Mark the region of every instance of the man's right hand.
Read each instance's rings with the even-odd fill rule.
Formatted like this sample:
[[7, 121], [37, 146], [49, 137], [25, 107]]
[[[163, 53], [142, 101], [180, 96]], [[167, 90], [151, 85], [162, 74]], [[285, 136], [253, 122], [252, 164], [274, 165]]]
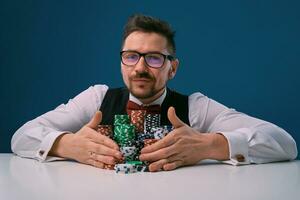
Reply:
[[50, 151], [49, 155], [62, 157], [75, 160], [82, 163], [91, 165], [99, 168], [103, 168], [105, 164], [115, 164], [118, 160], [122, 159], [122, 155], [117, 144], [109, 138], [97, 132], [96, 130], [102, 119], [102, 113], [99, 111], [97, 111], [94, 116], [89, 123], [84, 126], [77, 132], [75, 134], [69, 133], [64, 134], [57, 138], [55, 142]]

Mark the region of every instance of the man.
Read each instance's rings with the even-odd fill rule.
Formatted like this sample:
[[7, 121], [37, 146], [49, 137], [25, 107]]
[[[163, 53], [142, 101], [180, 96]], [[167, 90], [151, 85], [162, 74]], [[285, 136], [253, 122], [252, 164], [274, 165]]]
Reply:
[[20, 156], [33, 158], [43, 161], [48, 161], [66, 158], [101, 168], [106, 164], [115, 164], [122, 156], [118, 146], [114, 141], [96, 132], [98, 124], [111, 124], [114, 114], [125, 114], [128, 100], [142, 106], [161, 105], [161, 114], [162, 124], [172, 124], [175, 129], [165, 137], [154, 144], [141, 150], [140, 160], [150, 162], [149, 171], [172, 170], [182, 166], [193, 165], [204, 159], [213, 159], [223, 161], [234, 165], [256, 163], [263, 163], [284, 160], [291, 160], [297, 158], [297, 148], [294, 140], [287, 132], [271, 123], [251, 117], [224, 106], [200, 93], [195, 93], [189, 96], [182, 95], [165, 87], [167, 82], [175, 76], [179, 63], [176, 54], [174, 38], [174, 33], [166, 22], [148, 16], [136, 15], [130, 18], [125, 27], [121, 55], [121, 71], [126, 88], [110, 89], [105, 85], [96, 85], [86, 90], [67, 103], [61, 105], [55, 109], [23, 125], [14, 135], [12, 139], [12, 151]]

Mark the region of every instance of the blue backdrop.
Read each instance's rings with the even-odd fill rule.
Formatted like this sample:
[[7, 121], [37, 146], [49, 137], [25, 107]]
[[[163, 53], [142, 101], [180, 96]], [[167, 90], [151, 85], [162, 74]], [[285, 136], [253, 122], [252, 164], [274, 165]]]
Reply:
[[73, 97], [93, 84], [104, 83], [112, 87], [123, 85], [120, 70], [119, 54], [122, 29], [129, 15], [136, 13], [152, 15], [169, 21], [177, 32], [176, 38], [180, 67], [176, 78], [170, 82], [169, 86], [187, 94], [198, 91], [228, 106], [256, 117], [270, 121], [284, 128], [300, 143], [299, 115], [300, 111], [299, 97], [300, 37], [300, 0], [247, 0], [225, 1], [221, 0], [203, 1], [145, 1], [117, 1], [35, 0], [20, 1], [12, 0], [0, 0], [0, 67], [1, 89], [0, 152], [10, 152], [10, 139], [14, 132], [23, 124]]

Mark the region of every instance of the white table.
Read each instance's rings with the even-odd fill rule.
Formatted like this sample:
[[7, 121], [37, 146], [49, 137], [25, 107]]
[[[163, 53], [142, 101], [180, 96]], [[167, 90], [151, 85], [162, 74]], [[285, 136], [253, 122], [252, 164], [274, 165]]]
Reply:
[[0, 200], [7, 200], [13, 199], [24, 200], [55, 200], [59, 199], [86, 200], [136, 199], [151, 200], [180, 200], [199, 199], [209, 200], [216, 199], [221, 200], [226, 199], [237, 200], [255, 200], [259, 199], [266, 200], [271, 199], [273, 200], [300, 199], [300, 161], [284, 162], [268, 164], [241, 166], [233, 166], [210, 161], [203, 162], [195, 166], [182, 168], [172, 171], [167, 172], [123, 174], [118, 174], [113, 171], [100, 169], [70, 161], [60, 161], [47, 163], [43, 163], [30, 159], [21, 158], [11, 154], [0, 154]]

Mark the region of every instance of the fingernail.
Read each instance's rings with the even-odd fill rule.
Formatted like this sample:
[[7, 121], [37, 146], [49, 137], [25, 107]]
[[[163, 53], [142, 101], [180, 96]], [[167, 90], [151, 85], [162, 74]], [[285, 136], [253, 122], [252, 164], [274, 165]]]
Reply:
[[145, 149], [143, 149], [145, 148], [141, 149], [140, 153], [141, 151], [141, 153], [145, 153]]
[[115, 156], [119, 158], [123, 157], [121, 156], [123, 155], [119, 152], [115, 153]]
[[152, 165], [151, 169], [149, 166], [150, 171], [153, 172], [158, 172], [163, 170], [161, 168], [153, 167]]
[[139, 158], [141, 160], [145, 159], [144, 158], [144, 155], [140, 155]]

